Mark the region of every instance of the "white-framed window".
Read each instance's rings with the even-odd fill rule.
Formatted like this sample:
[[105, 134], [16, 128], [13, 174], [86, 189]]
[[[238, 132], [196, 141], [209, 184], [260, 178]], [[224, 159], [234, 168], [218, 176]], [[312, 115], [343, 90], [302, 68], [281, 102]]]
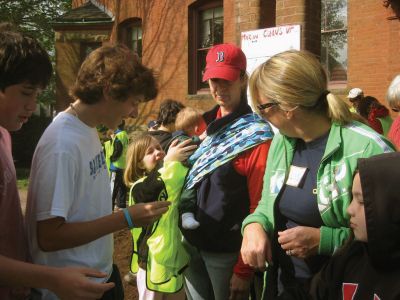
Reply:
[[126, 20], [119, 25], [118, 34], [118, 40], [124, 44], [136, 53], [137, 53], [140, 58], [142, 57], [142, 22], [140, 18], [133, 18]]
[[347, 63], [348, 59], [347, 50], [347, 0], [321, 0], [321, 61], [328, 71], [329, 81], [330, 85], [339, 85], [347, 83]]

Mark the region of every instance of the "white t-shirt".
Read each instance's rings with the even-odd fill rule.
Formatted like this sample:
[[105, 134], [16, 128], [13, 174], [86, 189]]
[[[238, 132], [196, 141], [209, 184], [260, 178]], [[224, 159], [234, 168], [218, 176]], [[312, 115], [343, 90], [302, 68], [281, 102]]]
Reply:
[[[81, 222], [93, 220], [111, 214], [112, 206], [107, 169], [104, 155], [96, 129], [87, 126], [74, 116], [66, 113], [60, 113], [45, 131], [36, 148], [32, 163], [26, 214], [29, 244], [34, 263], [52, 266], [78, 266], [95, 268], [108, 274], [112, 273], [113, 235], [110, 234], [87, 244], [81, 246], [63, 250], [50, 252], [43, 252], [38, 246], [36, 232], [36, 222], [56, 217], [63, 217], [68, 222]], [[41, 290], [44, 299], [57, 299], [55, 295], [47, 290]], [[93, 280], [106, 281], [102, 278]]]

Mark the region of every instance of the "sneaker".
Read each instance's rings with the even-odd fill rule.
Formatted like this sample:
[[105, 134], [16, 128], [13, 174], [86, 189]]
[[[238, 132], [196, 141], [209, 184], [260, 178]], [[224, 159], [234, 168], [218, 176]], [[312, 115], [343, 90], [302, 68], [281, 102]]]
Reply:
[[135, 274], [130, 271], [123, 277], [123, 278], [125, 282], [126, 282], [131, 285], [136, 286], [136, 274]]

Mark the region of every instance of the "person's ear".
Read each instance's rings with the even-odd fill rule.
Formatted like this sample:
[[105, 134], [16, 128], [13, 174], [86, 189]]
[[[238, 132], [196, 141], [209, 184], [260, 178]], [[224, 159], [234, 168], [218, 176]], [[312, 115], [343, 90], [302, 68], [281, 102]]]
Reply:
[[283, 110], [285, 114], [287, 119], [289, 120], [293, 118], [295, 112], [299, 107], [299, 105], [295, 105], [297, 106], [293, 106], [289, 108], [283, 107], [281, 105], [281, 110]]
[[292, 110], [284, 110], [285, 116], [286, 114], [286, 119], [290, 120], [292, 119], [294, 114], [294, 110], [290, 109]]
[[199, 135], [202, 133], [199, 133], [200, 127], [199, 125], [195, 125], [191, 131], [193, 131], [191, 132], [195, 134], [193, 135]]

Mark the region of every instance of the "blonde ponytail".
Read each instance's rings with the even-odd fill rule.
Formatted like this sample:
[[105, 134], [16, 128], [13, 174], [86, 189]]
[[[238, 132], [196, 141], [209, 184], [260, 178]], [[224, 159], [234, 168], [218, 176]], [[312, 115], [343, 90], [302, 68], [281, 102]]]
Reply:
[[327, 90], [327, 76], [323, 67], [317, 58], [312, 54], [306, 51], [290, 50], [275, 55], [257, 68], [250, 77], [249, 87], [252, 99], [252, 106], [256, 107], [259, 102], [259, 96], [260, 94], [282, 105], [299, 106], [315, 113], [323, 113], [333, 121], [342, 124], [350, 122], [352, 118], [347, 104], [339, 98], [331, 93], [326, 94]]

